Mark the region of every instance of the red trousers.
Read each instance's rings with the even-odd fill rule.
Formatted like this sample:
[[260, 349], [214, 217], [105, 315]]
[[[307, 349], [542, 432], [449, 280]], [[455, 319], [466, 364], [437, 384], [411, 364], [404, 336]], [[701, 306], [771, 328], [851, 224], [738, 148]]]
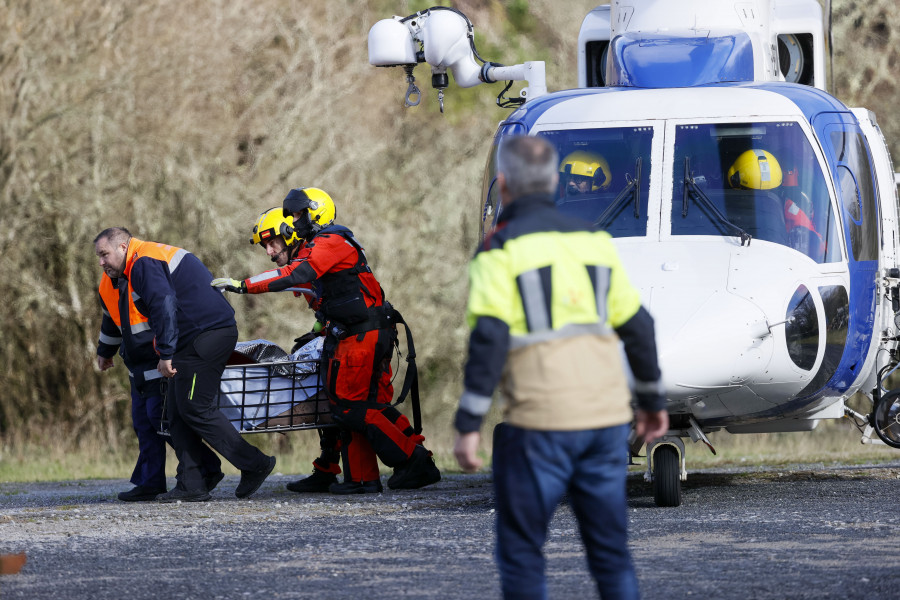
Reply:
[[344, 430], [344, 439], [350, 443], [342, 444], [342, 455], [344, 459], [345, 479], [356, 481], [371, 481], [379, 477], [376, 455], [387, 466], [396, 467], [408, 460], [417, 445], [424, 443], [424, 437], [415, 433], [407, 417], [390, 405], [393, 396], [391, 358], [396, 331], [392, 329], [380, 329], [339, 340], [331, 336], [326, 338], [325, 353], [328, 358], [326, 388], [335, 420]]

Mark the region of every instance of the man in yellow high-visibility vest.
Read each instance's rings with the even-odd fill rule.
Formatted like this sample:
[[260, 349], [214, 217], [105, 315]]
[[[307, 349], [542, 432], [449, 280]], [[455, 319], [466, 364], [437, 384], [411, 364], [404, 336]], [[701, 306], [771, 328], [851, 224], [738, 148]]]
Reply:
[[[658, 365], [652, 317], [641, 305], [637, 290], [630, 284], [609, 235], [557, 211], [552, 196], [558, 181], [559, 158], [555, 149], [542, 137], [512, 136], [503, 140], [497, 155], [502, 214], [469, 266], [470, 291], [467, 316], [471, 331], [464, 389], [454, 423], [458, 434], [454, 452], [460, 465], [469, 472], [482, 466], [477, 456], [481, 423], [490, 406], [493, 392], [499, 384], [507, 404], [505, 419], [494, 432], [493, 471], [497, 510], [497, 560], [505, 598], [546, 598], [543, 547], [552, 513], [566, 493], [579, 523], [591, 570], [602, 598], [638, 598], [637, 581], [627, 545], [626, 465], [629, 425], [634, 417], [637, 434], [649, 442], [668, 431], [668, 418]], [[632, 372], [638, 409], [632, 413], [630, 392], [619, 348], [621, 339]]]

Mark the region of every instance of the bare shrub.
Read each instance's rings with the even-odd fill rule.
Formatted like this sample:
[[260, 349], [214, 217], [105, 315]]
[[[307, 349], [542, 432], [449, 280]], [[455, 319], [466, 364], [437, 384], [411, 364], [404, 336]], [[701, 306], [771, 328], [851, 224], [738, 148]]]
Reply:
[[[417, 70], [424, 99], [416, 109], [401, 108], [406, 85], [401, 71], [371, 68], [366, 62], [366, 33], [375, 20], [429, 6], [423, 2], [289, 2], [285, 0], [162, 0], [147, 3], [86, 0], [0, 2], [0, 215], [0, 274], [5, 290], [0, 308], [0, 432], [7, 443], [57, 430], [74, 439], [95, 438], [114, 448], [129, 440], [127, 377], [121, 368], [101, 376], [93, 366], [99, 319], [95, 290], [100, 274], [90, 241], [104, 227], [123, 224], [140, 237], [182, 246], [198, 255], [216, 275], [246, 276], [271, 266], [261, 251], [249, 244], [249, 229], [260, 211], [278, 205], [291, 186], [318, 186], [330, 192], [338, 205], [338, 220], [356, 231], [391, 299], [415, 329], [428, 433], [449, 441], [449, 420], [459, 392], [467, 331], [463, 321], [467, 263], [476, 242], [481, 176], [492, 132], [505, 113], [492, 105], [498, 86], [447, 90], [447, 113], [439, 116], [425, 67]], [[528, 59], [545, 59], [551, 90], [575, 86], [577, 28], [594, 2], [519, 2], [468, 0], [458, 3], [476, 25], [476, 38], [483, 57], [509, 64]], [[887, 0], [868, 3], [835, 2], [836, 82], [838, 95], [876, 110], [893, 149], [898, 150], [896, 48], [897, 7]], [[312, 315], [290, 295], [233, 298], [242, 338], [266, 337], [285, 346], [312, 324]]]

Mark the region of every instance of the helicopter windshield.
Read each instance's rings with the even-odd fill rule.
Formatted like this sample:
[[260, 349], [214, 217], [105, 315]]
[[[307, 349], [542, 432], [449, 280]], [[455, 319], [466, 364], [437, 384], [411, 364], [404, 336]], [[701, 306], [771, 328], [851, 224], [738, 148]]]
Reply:
[[583, 219], [608, 232], [614, 237], [645, 236], [647, 231], [647, 204], [649, 192], [650, 155], [653, 129], [647, 126], [614, 128], [544, 131], [540, 133], [557, 148], [560, 159], [560, 181], [556, 196], [556, 203], [560, 211]]
[[762, 123], [743, 123], [680, 125], [676, 128], [674, 182], [671, 223], [673, 235], [742, 236], [777, 243], [798, 250], [819, 263], [841, 260], [837, 228], [824, 177], [810, 143], [799, 125], [793, 122], [766, 122]]

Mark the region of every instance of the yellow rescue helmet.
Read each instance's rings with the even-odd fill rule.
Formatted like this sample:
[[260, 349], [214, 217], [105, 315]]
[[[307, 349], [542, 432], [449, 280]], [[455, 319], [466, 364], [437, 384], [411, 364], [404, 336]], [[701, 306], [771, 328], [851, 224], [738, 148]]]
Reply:
[[297, 234], [293, 226], [293, 216], [284, 216], [282, 208], [274, 207], [260, 214], [256, 224], [253, 226], [251, 241], [252, 244], [260, 244], [275, 236], [281, 236], [287, 248], [301, 239]]
[[572, 175], [583, 177], [590, 177], [592, 181], [592, 191], [604, 191], [611, 185], [612, 177], [608, 162], [601, 156], [591, 152], [578, 150], [569, 154], [562, 160], [559, 170], [563, 176]]
[[753, 149], [743, 152], [735, 161], [726, 174], [730, 187], [735, 188], [765, 190], [777, 188], [782, 184], [783, 175], [782, 170], [778, 162], [772, 154], [764, 150]]
[[[307, 210], [312, 231], [315, 232], [329, 225], [334, 221], [336, 214], [336, 209], [333, 201], [327, 193], [317, 188], [299, 188], [290, 190], [283, 202], [283, 214], [287, 216]], [[305, 237], [300, 223], [295, 223], [296, 228], [301, 236]]]

